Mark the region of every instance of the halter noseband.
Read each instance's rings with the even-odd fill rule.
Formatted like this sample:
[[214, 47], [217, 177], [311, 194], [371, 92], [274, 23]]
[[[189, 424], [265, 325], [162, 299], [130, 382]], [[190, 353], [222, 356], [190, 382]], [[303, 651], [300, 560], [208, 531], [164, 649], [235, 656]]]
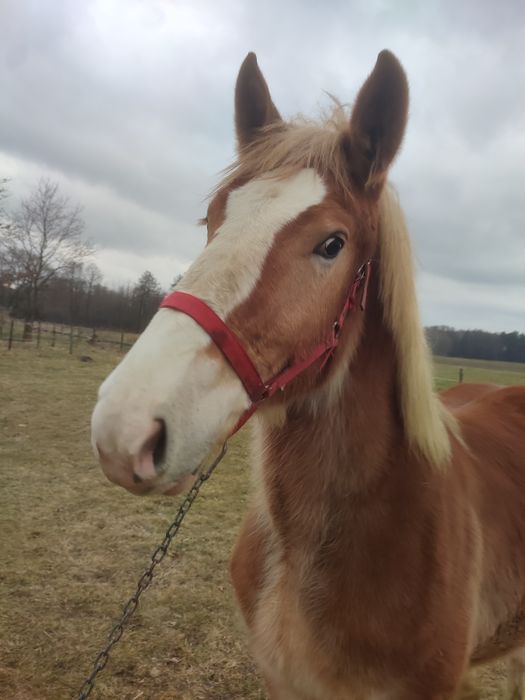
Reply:
[[332, 357], [339, 342], [343, 326], [350, 311], [355, 308], [358, 296], [361, 291], [359, 307], [363, 311], [366, 305], [371, 259], [359, 267], [339, 316], [333, 324], [329, 337], [314, 348], [305, 358], [285, 367], [276, 375], [268, 381], [264, 382], [236, 334], [224, 322], [205, 302], [191, 294], [180, 291], [175, 291], [167, 295], [160, 304], [160, 308], [170, 308], [186, 314], [202, 327], [220, 350], [235, 372], [243, 385], [252, 403], [242, 416], [232, 432], [237, 432], [258, 408], [262, 401], [271, 397], [278, 391], [283, 389], [296, 377], [302, 373], [319, 359], [323, 357], [320, 372]]

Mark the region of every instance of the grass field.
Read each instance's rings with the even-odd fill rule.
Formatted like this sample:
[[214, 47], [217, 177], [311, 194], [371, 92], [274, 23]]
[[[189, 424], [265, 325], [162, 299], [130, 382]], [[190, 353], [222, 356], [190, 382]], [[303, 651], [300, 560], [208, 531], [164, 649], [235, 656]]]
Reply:
[[505, 385], [512, 384], [525, 385], [525, 363], [493, 362], [461, 358], [435, 357], [435, 368], [436, 388], [441, 389], [447, 388], [458, 382], [459, 368], [463, 368], [463, 381], [470, 383], [492, 383]]
[[[81, 363], [78, 354], [69, 355], [63, 347], [36, 349], [20, 344], [10, 352], [0, 349], [0, 516], [2, 560], [0, 575], [0, 697], [9, 700], [58, 700], [73, 698], [108, 630], [172, 518], [179, 501], [159, 498], [138, 499], [109, 484], [94, 461], [89, 447], [89, 419], [98, 385], [120, 358], [116, 349], [85, 348], [94, 361]], [[202, 493], [132, 623], [91, 697], [107, 700], [257, 700], [264, 697], [244, 643], [227, 575], [227, 562], [246, 503], [248, 483], [247, 429], [232, 442], [227, 458]], [[466, 380], [525, 383], [525, 366], [485, 366], [461, 360]], [[498, 699], [502, 673], [497, 671], [478, 679], [483, 700]], [[440, 386], [457, 376], [458, 364], [438, 359], [435, 366]]]

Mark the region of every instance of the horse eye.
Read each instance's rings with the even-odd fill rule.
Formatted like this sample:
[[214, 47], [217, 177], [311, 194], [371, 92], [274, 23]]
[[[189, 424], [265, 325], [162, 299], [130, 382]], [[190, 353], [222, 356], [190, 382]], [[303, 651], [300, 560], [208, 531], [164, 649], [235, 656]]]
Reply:
[[344, 241], [339, 235], [333, 235], [329, 237], [315, 249], [314, 253], [326, 259], [332, 259], [337, 256], [344, 246]]

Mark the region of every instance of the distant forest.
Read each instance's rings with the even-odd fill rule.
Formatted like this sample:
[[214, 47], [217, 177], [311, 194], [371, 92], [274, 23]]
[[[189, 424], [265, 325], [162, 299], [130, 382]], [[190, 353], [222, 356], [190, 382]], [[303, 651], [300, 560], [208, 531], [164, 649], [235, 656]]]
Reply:
[[45, 178], [38, 181], [28, 196], [15, 208], [7, 210], [6, 205], [9, 199], [8, 180], [0, 177], [0, 306], [13, 316], [23, 319], [28, 323], [44, 321], [96, 328], [110, 327], [121, 330], [141, 332], [157, 308], [164, 293], [159, 283], [149, 271], [145, 271], [135, 283], [115, 290], [103, 285], [101, 272], [91, 260], [94, 250], [85, 236], [81, 207], [62, 194], [57, 183]]
[[491, 333], [483, 330], [458, 330], [445, 326], [433, 326], [426, 329], [427, 337], [434, 354], [442, 356], [470, 358], [515, 362], [525, 362], [525, 334], [516, 332]]
[[30, 290], [23, 285], [15, 289], [0, 284], [0, 311], [3, 307], [12, 316], [32, 322], [40, 320], [55, 323], [99, 329], [108, 328], [130, 332], [141, 332], [145, 327], [157, 309], [165, 293], [151, 272], [145, 271], [135, 283], [114, 290], [102, 284], [100, 271], [92, 264], [85, 266], [78, 266], [67, 276], [55, 276], [42, 287], [39, 293], [37, 306], [33, 309], [30, 303]]
[[[94, 265], [78, 265], [69, 275], [53, 277], [41, 290], [34, 320], [38, 320], [99, 329], [109, 328], [131, 332], [141, 332], [150, 320], [167, 290], [162, 290], [159, 283], [149, 271], [145, 271], [135, 284], [112, 289], [102, 284], [100, 272]], [[427, 338], [435, 355], [515, 362], [525, 362], [525, 334], [516, 332], [492, 333], [481, 330], [458, 330], [445, 326], [433, 326], [426, 329]], [[28, 292], [23, 286], [16, 289], [0, 284], [0, 314], [2, 308], [15, 317], [29, 318]]]
[[[29, 323], [45, 321], [97, 329], [109, 328], [130, 332], [141, 332], [155, 312], [165, 292], [150, 271], [145, 271], [134, 284], [113, 289], [103, 285], [100, 270], [90, 261], [93, 249], [84, 236], [84, 223], [81, 216], [81, 208], [59, 192], [58, 184], [46, 179], [41, 179], [27, 198], [21, 201], [17, 209], [8, 212], [5, 207], [8, 197], [8, 181], [0, 176], [0, 315], [4, 311]], [[480, 330], [457, 330], [444, 326], [434, 326], [427, 329], [427, 335], [434, 355], [517, 362], [525, 362], [525, 334], [516, 332], [504, 333], [491, 333]], [[177, 278], [172, 281], [171, 289], [177, 283]]]

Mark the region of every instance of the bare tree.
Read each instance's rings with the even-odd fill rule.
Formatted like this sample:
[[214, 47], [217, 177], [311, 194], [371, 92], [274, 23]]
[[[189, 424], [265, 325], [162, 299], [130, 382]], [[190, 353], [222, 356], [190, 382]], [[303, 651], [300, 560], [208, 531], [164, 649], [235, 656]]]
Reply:
[[9, 195], [7, 186], [8, 182], [8, 178], [0, 178], [0, 284], [4, 283], [4, 277], [6, 274], [6, 256], [4, 236], [10, 225], [9, 219], [3, 203], [7, 199]]
[[101, 271], [95, 263], [91, 263], [84, 268], [85, 291], [85, 295], [84, 314], [89, 324], [91, 321], [91, 314], [94, 294], [96, 287], [101, 285], [103, 277]]
[[15, 293], [19, 308], [23, 308], [24, 315], [27, 320], [32, 321], [38, 316], [38, 308], [40, 293], [51, 280], [78, 265], [91, 254], [92, 249], [83, 236], [84, 226], [79, 207], [71, 204], [68, 198], [59, 193], [58, 184], [46, 179], [41, 179], [29, 197], [21, 202], [20, 207], [11, 217], [11, 225], [0, 233], [3, 246], [4, 268], [4, 276]]
[[8, 191], [7, 186], [8, 182], [8, 178], [0, 178], [0, 306], [6, 305], [10, 297], [10, 291], [6, 261], [6, 253], [4, 243], [4, 235], [9, 227], [9, 221], [3, 203], [8, 196]]
[[84, 323], [90, 324], [90, 317], [91, 305], [95, 288], [102, 280], [102, 275], [98, 267], [92, 262], [86, 265], [81, 262], [74, 261], [68, 267], [66, 273], [63, 277], [67, 284], [67, 291], [69, 310], [69, 321], [72, 325], [82, 319]]
[[133, 290], [133, 302], [135, 307], [137, 322], [137, 330], [142, 331], [156, 309], [162, 297], [162, 290], [160, 285], [156, 279], [150, 271], [145, 271], [141, 276]]

